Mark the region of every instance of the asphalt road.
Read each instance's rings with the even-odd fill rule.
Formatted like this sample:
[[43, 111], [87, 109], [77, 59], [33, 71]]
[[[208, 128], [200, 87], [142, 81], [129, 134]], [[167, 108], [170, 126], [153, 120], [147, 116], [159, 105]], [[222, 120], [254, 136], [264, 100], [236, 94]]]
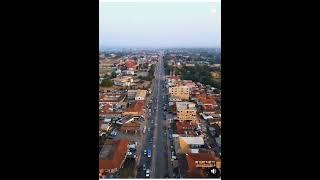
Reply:
[[[164, 120], [164, 110], [163, 110], [165, 90], [163, 87], [164, 85], [164, 76], [163, 55], [162, 51], [160, 57], [155, 69], [155, 73], [154, 86], [153, 84], [150, 106], [152, 111], [147, 124], [147, 129], [145, 137], [142, 143], [142, 150], [140, 160], [137, 171], [137, 178], [145, 178], [146, 174], [142, 167], [145, 165], [146, 169], [150, 169], [150, 178], [165, 178], [168, 174], [167, 136], [167, 132], [164, 128], [165, 121]], [[147, 154], [144, 154], [144, 150], [149, 151], [147, 150], [152, 150], [152, 158], [147, 157]]]

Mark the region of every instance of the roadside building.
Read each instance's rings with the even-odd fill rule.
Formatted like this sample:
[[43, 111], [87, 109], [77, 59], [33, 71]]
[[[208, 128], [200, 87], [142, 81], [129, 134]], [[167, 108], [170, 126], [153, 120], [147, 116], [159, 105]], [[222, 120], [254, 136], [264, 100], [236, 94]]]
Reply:
[[177, 120], [180, 122], [187, 121], [187, 122], [191, 121], [191, 122], [195, 123], [197, 122], [197, 118], [196, 113], [197, 111], [194, 103], [190, 102], [176, 102]]
[[132, 85], [133, 81], [133, 77], [131, 76], [119, 76], [121, 77], [113, 78], [112, 80], [114, 84], [114, 85], [118, 86], [127, 87]]
[[193, 149], [202, 148], [204, 145], [204, 139], [201, 137], [179, 137], [179, 151], [177, 152], [182, 153], [187, 153], [191, 151], [191, 149]]
[[189, 100], [189, 94], [190, 92], [189, 87], [185, 86], [176, 86], [174, 87], [169, 87], [169, 93], [171, 97], [179, 98], [183, 100]]
[[147, 92], [147, 90], [138, 90], [135, 96], [135, 100], [138, 101], [139, 100], [143, 100], [143, 102], [146, 98]]
[[123, 111], [122, 115], [125, 116], [139, 116], [143, 115], [144, 111], [144, 101], [134, 101], [127, 109]]
[[99, 178], [103, 178], [107, 175], [115, 173], [120, 170], [123, 166], [124, 162], [125, 161], [128, 149], [128, 144], [129, 144], [128, 140], [124, 139], [116, 140], [111, 140], [107, 139], [99, 154]]

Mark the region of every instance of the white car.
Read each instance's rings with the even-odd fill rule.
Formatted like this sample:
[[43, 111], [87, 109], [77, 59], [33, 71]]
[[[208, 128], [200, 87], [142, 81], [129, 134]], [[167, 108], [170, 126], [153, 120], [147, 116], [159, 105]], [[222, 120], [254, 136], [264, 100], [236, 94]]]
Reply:
[[150, 177], [150, 170], [148, 168], [146, 171], [146, 177]]
[[148, 154], [147, 153], [146, 149], [145, 151], [144, 149], [144, 155]]

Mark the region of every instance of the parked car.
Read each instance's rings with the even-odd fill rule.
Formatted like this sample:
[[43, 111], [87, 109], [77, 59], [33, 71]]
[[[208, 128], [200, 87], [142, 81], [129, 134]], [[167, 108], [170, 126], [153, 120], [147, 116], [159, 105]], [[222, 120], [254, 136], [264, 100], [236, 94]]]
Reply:
[[146, 169], [146, 177], [149, 178], [150, 176], [150, 170], [148, 169]]
[[144, 155], [148, 154], [147, 153], [146, 149], [145, 151], [144, 149]]
[[146, 165], [144, 163], [143, 165], [143, 171], [147, 170], [146, 169]]

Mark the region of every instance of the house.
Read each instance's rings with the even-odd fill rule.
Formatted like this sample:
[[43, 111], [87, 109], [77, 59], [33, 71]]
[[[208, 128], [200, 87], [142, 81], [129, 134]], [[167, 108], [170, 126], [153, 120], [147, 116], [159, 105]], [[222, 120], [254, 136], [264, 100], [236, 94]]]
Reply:
[[124, 116], [130, 115], [133, 116], [139, 116], [143, 115], [144, 111], [144, 101], [135, 101], [121, 114]]
[[136, 93], [139, 91], [137, 90], [127, 90], [127, 95], [128, 99], [132, 99], [130, 100], [135, 99]]
[[194, 136], [195, 134], [196, 124], [191, 122], [185, 122], [187, 121], [180, 122], [178, 121], [174, 124], [176, 124], [176, 134], [190, 136]]
[[119, 86], [126, 87], [131, 86], [131, 85], [133, 81], [133, 77], [131, 76], [120, 76], [122, 77], [113, 78], [112, 80], [114, 84], [114, 85]]
[[133, 60], [127, 60], [126, 62], [126, 66], [127, 70], [136, 70], [137, 66], [138, 66], [136, 62]]
[[194, 103], [190, 102], [176, 102], [177, 119], [179, 122], [186, 121], [193, 121], [191, 122], [196, 123], [197, 119], [196, 113], [197, 111]]
[[147, 94], [147, 90], [138, 90], [135, 96], [135, 99], [136, 101], [141, 100], [145, 100]]
[[111, 123], [102, 123], [100, 127], [100, 130], [105, 131], [106, 131], [110, 130], [111, 126], [112, 128]]
[[178, 154], [177, 157], [178, 161], [178, 165], [180, 176], [180, 178], [204, 178], [206, 177], [204, 172], [201, 168], [197, 168], [191, 164], [189, 166], [187, 159], [186, 154]]
[[213, 151], [206, 150], [202, 150], [197, 153], [186, 153], [186, 156], [189, 168], [212, 168], [216, 166], [216, 162], [219, 161], [221, 161], [220, 158], [219, 158], [215, 156]]
[[121, 126], [120, 131], [121, 131], [125, 133], [139, 133], [141, 132], [140, 127], [141, 124], [135, 121], [127, 123], [126, 123]]
[[190, 152], [191, 149], [200, 148], [204, 146], [204, 139], [201, 137], [179, 137], [179, 152], [182, 153], [186, 153]]
[[104, 94], [100, 95], [99, 100], [99, 105], [104, 104], [114, 105], [124, 102], [126, 95], [124, 94], [114, 94], [102, 93]]
[[179, 168], [181, 176], [181, 178], [202, 178], [206, 177], [206, 172], [211, 169], [215, 167], [217, 168], [221, 168], [221, 159], [215, 155], [213, 151], [206, 150], [201, 148], [198, 152], [182, 154], [180, 154], [178, 159], [179, 161]]
[[210, 105], [203, 105], [202, 108], [202, 112], [207, 115], [213, 115], [211, 116], [212, 118], [214, 114], [216, 114], [217, 107], [216, 109], [214, 106]]
[[121, 169], [122, 168], [125, 161], [128, 149], [128, 147], [129, 142], [125, 139], [113, 140], [106, 139], [105, 143], [100, 151], [99, 156], [99, 178], [105, 178], [106, 176], [107, 175], [115, 173]]
[[212, 95], [200, 94], [196, 96], [197, 102], [197, 104], [201, 106], [206, 106], [204, 105], [210, 106], [217, 107], [218, 105], [216, 101], [214, 96]]

